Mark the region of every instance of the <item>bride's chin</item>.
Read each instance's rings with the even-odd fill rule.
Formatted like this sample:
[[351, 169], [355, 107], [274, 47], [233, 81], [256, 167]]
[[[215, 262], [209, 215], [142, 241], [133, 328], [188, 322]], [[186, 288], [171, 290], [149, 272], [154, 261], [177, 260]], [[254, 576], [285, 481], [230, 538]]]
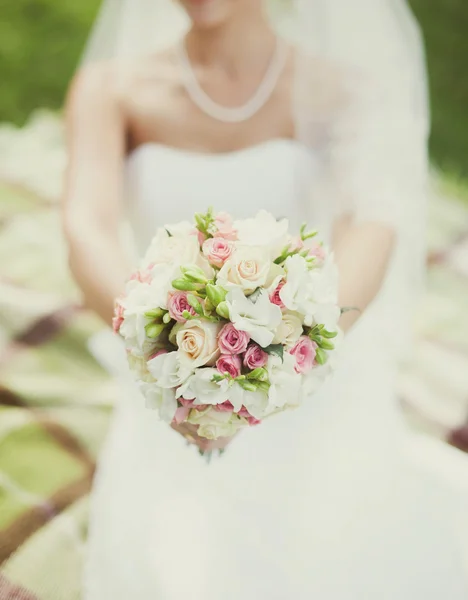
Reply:
[[183, 4], [186, 11], [194, 26], [205, 29], [208, 29], [222, 25], [228, 18], [227, 11], [225, 7], [220, 4], [219, 0], [183, 0], [182, 4]]

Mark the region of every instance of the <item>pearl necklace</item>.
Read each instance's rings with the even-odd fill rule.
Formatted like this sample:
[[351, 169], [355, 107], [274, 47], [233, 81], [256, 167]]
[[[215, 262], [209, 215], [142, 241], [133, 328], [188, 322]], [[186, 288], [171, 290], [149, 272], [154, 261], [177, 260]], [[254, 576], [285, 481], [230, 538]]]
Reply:
[[178, 45], [178, 58], [182, 67], [183, 83], [190, 98], [202, 111], [213, 119], [227, 123], [240, 123], [249, 120], [266, 104], [273, 94], [285, 65], [288, 53], [288, 47], [286, 43], [278, 38], [275, 51], [272, 57], [265, 76], [252, 96], [244, 105], [232, 108], [223, 106], [217, 103], [205, 93], [198, 81], [189, 59], [184, 40]]

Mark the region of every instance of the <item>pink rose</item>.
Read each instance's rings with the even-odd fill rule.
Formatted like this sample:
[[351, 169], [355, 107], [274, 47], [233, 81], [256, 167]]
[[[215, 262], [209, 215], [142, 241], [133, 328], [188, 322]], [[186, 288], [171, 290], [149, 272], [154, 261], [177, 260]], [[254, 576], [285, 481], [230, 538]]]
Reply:
[[234, 408], [234, 407], [230, 401], [225, 401], [224, 403], [213, 406], [215, 407], [213, 408], [219, 412], [233, 412]]
[[176, 320], [177, 322], [184, 323], [187, 321], [183, 316], [183, 312], [186, 310], [192, 315], [196, 315], [195, 311], [190, 305], [187, 300], [187, 293], [183, 291], [179, 291], [175, 292], [170, 292], [168, 300], [168, 311], [172, 319]]
[[124, 320], [124, 315], [123, 317], [124, 309], [122, 305], [121, 305], [119, 301], [116, 301], [115, 306], [114, 317], [112, 320], [113, 332], [118, 333], [122, 324]]
[[218, 345], [222, 354], [232, 354], [236, 355], [245, 352], [245, 351], [250, 340], [249, 334], [245, 332], [237, 330], [232, 323], [227, 323], [220, 332], [218, 338]]
[[286, 283], [282, 280], [278, 285], [277, 287], [270, 296], [270, 302], [278, 306], [282, 309], [286, 308], [285, 307], [284, 303], [282, 301], [280, 296], [280, 292], [283, 287]]
[[221, 238], [213, 238], [207, 239], [203, 244], [202, 249], [204, 255], [211, 264], [217, 267], [221, 268], [226, 260], [230, 257], [233, 251], [233, 246], [232, 242], [226, 240], [220, 237]]
[[246, 367], [252, 370], [263, 367], [267, 364], [268, 359], [268, 355], [260, 346], [255, 343], [251, 343], [248, 347], [245, 353], [243, 362]]
[[261, 421], [257, 419], [254, 417], [251, 416], [247, 419], [250, 426], [255, 426], [261, 424]]
[[306, 336], [301, 336], [295, 345], [289, 352], [296, 358], [295, 371], [300, 374], [306, 374], [313, 368], [316, 355], [317, 344]]
[[214, 234], [214, 238], [222, 238], [233, 241], [237, 239], [237, 232], [234, 228], [233, 219], [227, 212], [221, 212], [216, 215], [214, 220], [217, 230]]
[[223, 355], [217, 360], [216, 365], [219, 372], [223, 374], [228, 374], [234, 378], [238, 377], [241, 373], [241, 360], [239, 356], [233, 355], [227, 354], [229, 355]]

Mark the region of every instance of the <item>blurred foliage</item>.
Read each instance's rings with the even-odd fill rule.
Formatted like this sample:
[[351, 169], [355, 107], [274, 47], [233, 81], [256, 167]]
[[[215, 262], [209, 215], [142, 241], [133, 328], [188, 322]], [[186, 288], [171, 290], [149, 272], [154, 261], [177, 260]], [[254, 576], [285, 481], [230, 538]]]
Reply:
[[[72, 74], [83, 47], [90, 27], [98, 8], [99, 0], [0, 0], [0, 121], [6, 120], [21, 124], [33, 109], [39, 106], [58, 108], [62, 103], [67, 83]], [[468, 78], [466, 67], [468, 56], [468, 0], [409, 0], [422, 25], [425, 34], [430, 71], [430, 81], [433, 103], [433, 134], [431, 142], [431, 149], [434, 160], [441, 166], [464, 176], [468, 175]]]

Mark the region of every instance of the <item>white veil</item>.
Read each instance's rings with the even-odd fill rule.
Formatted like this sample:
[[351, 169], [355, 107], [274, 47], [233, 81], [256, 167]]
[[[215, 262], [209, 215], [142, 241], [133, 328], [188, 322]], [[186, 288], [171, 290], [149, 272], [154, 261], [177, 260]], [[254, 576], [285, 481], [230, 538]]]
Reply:
[[[418, 26], [405, 0], [265, 0], [275, 28], [292, 42], [297, 50], [293, 100], [296, 137], [320, 158], [320, 176], [315, 179], [312, 198], [308, 188], [304, 188], [304, 216], [319, 228], [341, 213], [352, 215], [358, 220], [376, 220], [391, 223], [397, 231], [399, 241], [387, 285], [392, 287], [392, 331], [395, 332], [395, 306], [400, 309], [401, 322], [406, 332], [411, 308], [423, 279], [425, 260], [425, 222], [428, 166], [427, 145], [429, 118], [424, 50]], [[104, 0], [84, 56], [84, 63], [110, 59], [123, 62], [148, 52], [156, 51], [177, 42], [189, 26], [188, 19], [178, 3], [172, 0]], [[401, 340], [402, 328], [397, 335]]]

